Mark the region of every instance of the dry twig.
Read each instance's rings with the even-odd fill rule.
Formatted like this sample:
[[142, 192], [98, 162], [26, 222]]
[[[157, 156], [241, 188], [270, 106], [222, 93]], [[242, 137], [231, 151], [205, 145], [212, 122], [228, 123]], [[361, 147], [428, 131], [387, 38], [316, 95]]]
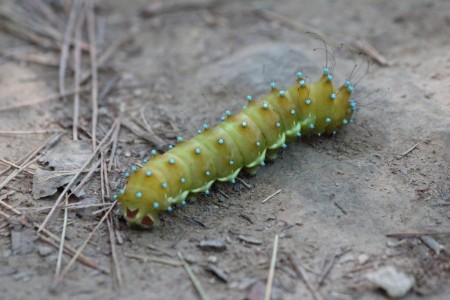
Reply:
[[65, 188], [56, 201], [54, 205], [47, 216], [46, 217], [38, 230], [38, 232], [42, 231], [45, 227], [48, 221], [49, 221], [62, 199], [69, 190], [72, 187], [79, 176], [83, 171], [91, 162], [97, 155], [99, 149], [103, 148], [102, 147], [107, 141], [111, 135], [118, 123], [118, 120], [115, 120], [114, 124], [112, 126], [91, 156], [88, 159], [83, 165], [77, 173], [72, 177], [71, 181], [67, 184]]
[[271, 199], [272, 198], [276, 195], [280, 193], [282, 190], [283, 189], [280, 189], [278, 190], [263, 200], [262, 203], [264, 203]]
[[179, 259], [183, 265], [184, 268], [189, 277], [196, 289], [202, 300], [206, 300], [209, 299], [201, 286], [200, 282], [198, 280], [188, 264], [184, 259], [184, 258], [181, 252], [178, 252], [178, 255]]
[[276, 234], [274, 240], [272, 256], [271, 262], [269, 270], [269, 274], [267, 280], [265, 295], [265, 300], [270, 300], [273, 282], [274, 274], [275, 270], [276, 262], [278, 247], [278, 234]]
[[289, 254], [288, 256], [291, 263], [296, 273], [299, 278], [302, 278], [306, 285], [306, 286], [315, 300], [321, 300], [322, 298], [321, 296], [311, 283], [308, 276], [306, 272], [302, 266], [296, 262], [296, 260], [292, 254]]

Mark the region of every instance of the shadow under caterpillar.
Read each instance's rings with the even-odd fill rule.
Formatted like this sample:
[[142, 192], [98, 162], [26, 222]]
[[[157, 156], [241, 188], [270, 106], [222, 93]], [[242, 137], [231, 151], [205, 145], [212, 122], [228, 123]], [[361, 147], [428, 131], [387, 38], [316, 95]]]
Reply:
[[356, 102], [350, 98], [354, 88], [350, 81], [346, 81], [341, 87], [335, 90], [332, 83], [333, 76], [328, 68], [324, 68], [321, 78], [313, 83], [306, 83], [302, 73], [298, 71], [295, 84], [285, 90], [279, 90], [272, 82], [270, 94], [255, 102], [252, 96], [247, 96], [248, 104], [242, 111], [234, 115], [227, 111], [218, 125], [211, 129], [205, 123], [203, 130], [196, 136], [186, 142], [179, 138], [177, 146], [161, 155], [154, 152], [150, 161], [144, 160], [145, 165], [140, 169], [133, 167], [131, 174], [125, 173], [129, 183], [113, 197], [118, 200], [124, 215], [128, 223], [147, 226], [160, 223], [159, 214], [165, 211], [171, 212], [176, 204], [185, 205], [187, 196], [192, 193], [208, 192], [214, 181], [233, 182], [243, 168], [248, 172], [254, 174], [260, 166], [264, 165], [264, 160], [276, 158], [276, 149], [286, 147], [286, 143], [290, 142], [301, 136], [328, 134], [335, 134], [339, 128], [349, 123], [356, 108]]

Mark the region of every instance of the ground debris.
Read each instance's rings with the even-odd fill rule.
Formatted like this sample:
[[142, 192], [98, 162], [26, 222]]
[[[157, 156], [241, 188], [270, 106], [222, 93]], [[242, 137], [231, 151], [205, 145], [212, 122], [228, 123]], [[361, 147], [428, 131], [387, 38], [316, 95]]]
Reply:
[[203, 240], [199, 243], [198, 247], [203, 250], [226, 251], [226, 246], [224, 242], [225, 241], [217, 240]]
[[33, 230], [31, 229], [27, 229], [20, 231], [12, 230], [11, 233], [11, 247], [12, 255], [22, 255], [30, 253], [34, 251], [34, 242], [36, 238], [36, 236]]
[[248, 235], [239, 235], [239, 238], [240, 240], [250, 244], [259, 245], [263, 244], [261, 243], [263, 242], [255, 237]]
[[[32, 194], [34, 199], [38, 199], [52, 195], [56, 193], [58, 188], [68, 184], [72, 178], [75, 172], [79, 170], [92, 154], [91, 150], [90, 143], [86, 141], [76, 141], [67, 141], [59, 143], [57, 146], [47, 152], [39, 161], [42, 164], [46, 164], [52, 169], [48, 170], [37, 168], [33, 180]], [[85, 193], [82, 191], [78, 191], [75, 196], [81, 197]]]
[[405, 296], [415, 283], [414, 277], [412, 277], [402, 272], [397, 271], [393, 266], [387, 266], [379, 269], [373, 272], [367, 273], [366, 276], [367, 279], [381, 288], [386, 291], [389, 297], [394, 298], [399, 298]]
[[218, 267], [213, 265], [209, 265], [206, 269], [209, 271], [219, 279], [224, 282], [227, 283], [228, 281], [228, 277], [224, 270]]

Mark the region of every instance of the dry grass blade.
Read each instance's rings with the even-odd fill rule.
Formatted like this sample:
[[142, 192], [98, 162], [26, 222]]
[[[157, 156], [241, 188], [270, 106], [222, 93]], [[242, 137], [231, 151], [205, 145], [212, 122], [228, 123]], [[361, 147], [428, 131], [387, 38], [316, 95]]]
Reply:
[[101, 219], [82, 244], [77, 250], [72, 258], [60, 274], [55, 278], [54, 282], [54, 286], [57, 286], [59, 282], [61, 282], [64, 277], [67, 273], [70, 268], [77, 259], [82, 253], [82, 252], [98, 229], [109, 216], [110, 213], [115, 206], [116, 202], [118, 201], [115, 201], [108, 211], [105, 214]]
[[72, 177], [71, 181], [67, 184], [65, 188], [56, 201], [54, 205], [45, 219], [38, 230], [38, 232], [42, 231], [43, 230], [55, 211], [58, 206], [65, 195], [73, 185], [79, 176], [83, 171], [91, 162], [97, 155], [99, 149], [103, 148], [102, 147], [107, 141], [111, 135], [118, 123], [118, 119], [117, 121], [116, 119], [114, 123], [103, 139], [99, 144], [96, 151], [93, 152], [93, 153], [85, 163], [76, 174]]
[[[20, 169], [21, 167], [15, 164], [4, 159], [0, 159], [0, 162], [2, 162], [7, 165], [11, 167], [13, 167], [17, 169]], [[30, 171], [26, 170], [23, 170], [27, 173], [31, 175], [34, 175], [34, 173]]]
[[315, 300], [319, 300], [323, 299], [321, 296], [311, 283], [307, 274], [305, 270], [301, 265], [296, 262], [296, 260], [292, 254], [289, 254], [288, 256], [291, 263], [296, 273], [299, 278], [302, 278], [305, 283], [306, 286]]
[[8, 209], [18, 215], [22, 214], [21, 213], [13, 207], [4, 202], [3, 200], [7, 198], [11, 195], [15, 193], [15, 191], [10, 191], [0, 196], [0, 205]]
[[1, 131], [0, 129], [0, 135], [18, 135], [39, 134], [54, 133], [63, 132], [63, 130], [59, 129], [48, 129], [44, 130], [33, 130], [15, 131]]
[[134, 258], [140, 260], [144, 262], [153, 262], [167, 265], [176, 267], [181, 266], [183, 266], [183, 263], [177, 261], [166, 259], [159, 258], [157, 257], [153, 257], [135, 254], [125, 253], [123, 254], [127, 257]]
[[288, 28], [301, 32], [307, 33], [311, 33], [315, 35], [330, 44], [334, 46], [338, 47], [342, 44], [337, 41], [329, 36], [318, 30], [296, 20], [294, 21], [290, 18], [277, 13], [273, 11], [265, 10], [256, 10], [256, 13], [261, 17], [269, 21], [275, 21]]
[[368, 42], [365, 40], [358, 39], [353, 43], [354, 47], [360, 50], [375, 61], [377, 63], [381, 66], [387, 66], [389, 65], [389, 61], [374, 47]]
[[74, 88], [75, 92], [74, 98], [73, 127], [73, 139], [76, 140], [78, 139], [79, 114], [80, 91], [81, 77], [81, 58], [82, 54], [81, 50], [82, 36], [82, 30], [85, 17], [84, 10], [80, 10], [77, 21], [75, 29], [75, 47], [74, 52], [75, 74], [75, 78], [74, 82], [75, 86]]
[[[63, 224], [60, 241], [58, 256], [57, 261], [55, 274], [55, 278], [60, 274], [62, 262], [64, 248], [64, 244], [66, 236], [67, 223], [68, 217], [68, 210], [66, 207], [64, 210], [64, 215]], [[65, 201], [65, 205], [69, 204], [68, 203], [68, 197], [66, 194]]]
[[279, 237], [277, 233], [274, 239], [272, 255], [271, 262], [269, 270], [269, 272], [267, 280], [265, 295], [265, 300], [270, 300], [273, 282], [277, 256], [278, 246], [278, 241]]
[[[80, 255], [77, 259], [78, 261], [84, 265], [93, 269], [101, 271], [106, 274], [109, 274], [109, 271], [100, 265], [99, 265], [93, 261], [89, 258], [83, 255]], [[58, 249], [59, 247], [59, 239], [56, 239], [56, 242], [53, 240], [46, 237], [41, 234], [38, 233], [38, 237], [43, 241], [53, 246]], [[74, 255], [75, 253], [75, 249], [66, 242], [64, 246], [64, 252], [69, 255]]]
[[59, 70], [59, 90], [61, 95], [64, 95], [66, 93], [65, 86], [65, 76], [67, 67], [67, 63], [69, 54], [69, 49], [72, 38], [72, 34], [74, 29], [75, 23], [78, 13], [80, 9], [80, 5], [81, 1], [71, 1], [72, 4], [64, 36], [64, 39], [61, 48], [61, 52]]
[[280, 189], [278, 190], [263, 200], [262, 203], [264, 203], [271, 199], [272, 198], [276, 195], [280, 193], [282, 190], [283, 189]]
[[[107, 225], [109, 233], [110, 243], [111, 247], [112, 263], [112, 272], [114, 276], [117, 287], [120, 288], [123, 286], [123, 282], [119, 264], [117, 254], [115, 242], [116, 242], [115, 233], [113, 226], [113, 219], [111, 215], [107, 219]], [[101, 156], [101, 182], [102, 202], [105, 203], [105, 196], [109, 195], [109, 190], [108, 175], [106, 167], [106, 163], [105, 161], [104, 154], [102, 151]]]
[[96, 135], [98, 112], [98, 75], [97, 52], [97, 45], [95, 30], [95, 15], [93, 5], [93, 1], [86, 1], [86, 7], [88, 34], [89, 42], [91, 46], [90, 57], [91, 62], [92, 84], [92, 141], [92, 147], [95, 152], [97, 145], [96, 139]]
[[35, 161], [38, 159], [36, 158], [32, 159], [36, 154], [40, 152], [43, 148], [56, 142], [63, 134], [64, 133], [58, 133], [54, 135], [44, 143], [37, 147], [23, 163], [20, 168], [11, 173], [1, 184], [0, 182], [0, 190], [3, 188], [22, 171]]
[[178, 255], [179, 259], [183, 265], [184, 268], [189, 277], [201, 298], [203, 300], [209, 299], [203, 289], [200, 283], [191, 269], [187, 262], [185, 261], [183, 256], [181, 252], [178, 252]]
[[120, 131], [121, 125], [121, 120], [119, 117], [119, 122], [114, 133], [112, 137], [112, 142], [113, 142], [109, 160], [109, 162], [107, 170], [110, 171], [111, 171], [115, 156], [118, 143], [118, 139]]
[[133, 133], [137, 136], [148, 141], [154, 145], [160, 150], [163, 149], [167, 142], [162, 139], [158, 136], [154, 134], [150, 134], [143, 130], [134, 123], [129, 120], [125, 118], [122, 119], [122, 124], [126, 127]]

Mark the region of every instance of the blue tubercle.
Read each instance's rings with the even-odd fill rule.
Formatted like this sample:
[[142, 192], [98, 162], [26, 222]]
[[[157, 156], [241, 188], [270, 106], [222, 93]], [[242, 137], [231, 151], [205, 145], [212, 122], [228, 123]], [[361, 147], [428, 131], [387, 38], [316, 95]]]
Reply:
[[183, 200], [181, 203], [182, 206], [186, 206], [187, 202], [186, 204], [186, 201]]
[[301, 87], [305, 87], [305, 81], [304, 80], [300, 80], [299, 83], [299, 84]]
[[205, 123], [204, 122], [203, 127], [205, 130], [209, 129], [209, 127], [208, 123]]
[[346, 119], [344, 119], [343, 122], [344, 125], [347, 125], [348, 124], [348, 120]]
[[132, 166], [131, 169], [132, 172], [134, 172], [138, 170], [139, 169], [135, 166]]
[[243, 128], [247, 127], [247, 122], [243, 121], [241, 124]]
[[331, 118], [327, 117], [325, 120], [326, 123], [330, 123], [331, 122]]
[[183, 176], [180, 180], [180, 181], [183, 185], [186, 181], [186, 180]]
[[356, 101], [354, 100], [350, 100], [350, 104], [352, 111], [356, 111], [357, 107]]
[[146, 159], [145, 157], [142, 162], [144, 163], [142, 164], [146, 164], [148, 161], [147, 157]]
[[275, 82], [271, 82], [270, 85], [271, 88], [274, 89], [276, 88], [276, 86]]
[[164, 190], [165, 189], [168, 187], [167, 182], [166, 184], [165, 182], [161, 184], [161, 186]]
[[173, 209], [170, 205], [167, 209], [168, 212], [172, 212], [173, 210]]
[[153, 155], [157, 155], [157, 151], [154, 149], [152, 150], [151, 151], [152, 156]]
[[171, 165], [175, 164], [175, 159], [174, 158], [170, 158], [169, 160], [169, 164], [173, 164]]
[[171, 144], [169, 144], [168, 147], [169, 150], [173, 149], [175, 147]]
[[252, 101], [253, 100], [251, 95], [247, 95], [246, 98], [248, 101]]
[[120, 195], [124, 195], [125, 191], [124, 189], [120, 189], [119, 192]]
[[150, 177], [152, 174], [153, 173], [149, 170], [148, 169], [145, 173], [147, 177]]
[[311, 104], [311, 99], [306, 99], [305, 102], [308, 106], [309, 105]]
[[280, 96], [284, 96], [285, 95], [285, 91], [284, 90], [280, 90], [279, 93]]
[[177, 136], [177, 142], [183, 142], [183, 137], [179, 136], [178, 138]]
[[231, 111], [227, 110], [226, 109], [225, 113], [228, 117], [229, 116], [231, 115]]
[[265, 102], [262, 104], [262, 108], [264, 109], [268, 109], [269, 108], [269, 104]]
[[348, 80], [346, 80], [344, 84], [347, 88], [348, 87], [351, 86], [351, 82]]
[[347, 89], [348, 92], [351, 93], [354, 91], [354, 87], [352, 86], [348, 86]]
[[295, 109], [293, 109], [290, 111], [291, 115], [295, 115], [296, 112]]
[[333, 76], [330, 74], [328, 74], [327, 77], [327, 81], [330, 82], [332, 81]]
[[284, 143], [282, 146], [283, 149], [286, 149], [287, 147], [286, 143], [285, 145]]
[[201, 149], [200, 148], [197, 148], [196, 147], [195, 152], [198, 156], [201, 152]]
[[207, 170], [205, 173], [205, 175], [209, 177], [210, 175], [211, 177], [211, 172]]
[[159, 206], [159, 203], [158, 202], [155, 202], [154, 201], [153, 206], [156, 210]]
[[129, 173], [127, 172], [125, 172], [123, 176], [125, 177], [123, 178], [128, 178], [129, 177]]
[[224, 144], [224, 141], [221, 137], [220, 139], [219, 137], [218, 142], [220, 145]]
[[330, 93], [330, 98], [331, 100], [335, 100], [337, 97], [338, 96], [334, 93], [332, 93], [331, 95]]
[[142, 197], [142, 193], [141, 192], [137, 192], [135, 196], [137, 197], [135, 198], [141, 198]]
[[230, 165], [234, 165], [234, 161], [232, 160], [230, 160], [229, 163]]
[[311, 123], [309, 126], [310, 129], [314, 129], [315, 128], [314, 124]]
[[279, 122], [277, 122], [276, 125], [276, 127], [281, 127], [281, 123]]
[[113, 200], [117, 200], [117, 195], [115, 193], [113, 196]]
[[303, 73], [300, 71], [299, 70], [296, 74], [297, 78], [299, 79], [303, 77]]
[[329, 72], [329, 68], [325, 67], [323, 69], [323, 73], [326, 75], [328, 75], [330, 71]]

